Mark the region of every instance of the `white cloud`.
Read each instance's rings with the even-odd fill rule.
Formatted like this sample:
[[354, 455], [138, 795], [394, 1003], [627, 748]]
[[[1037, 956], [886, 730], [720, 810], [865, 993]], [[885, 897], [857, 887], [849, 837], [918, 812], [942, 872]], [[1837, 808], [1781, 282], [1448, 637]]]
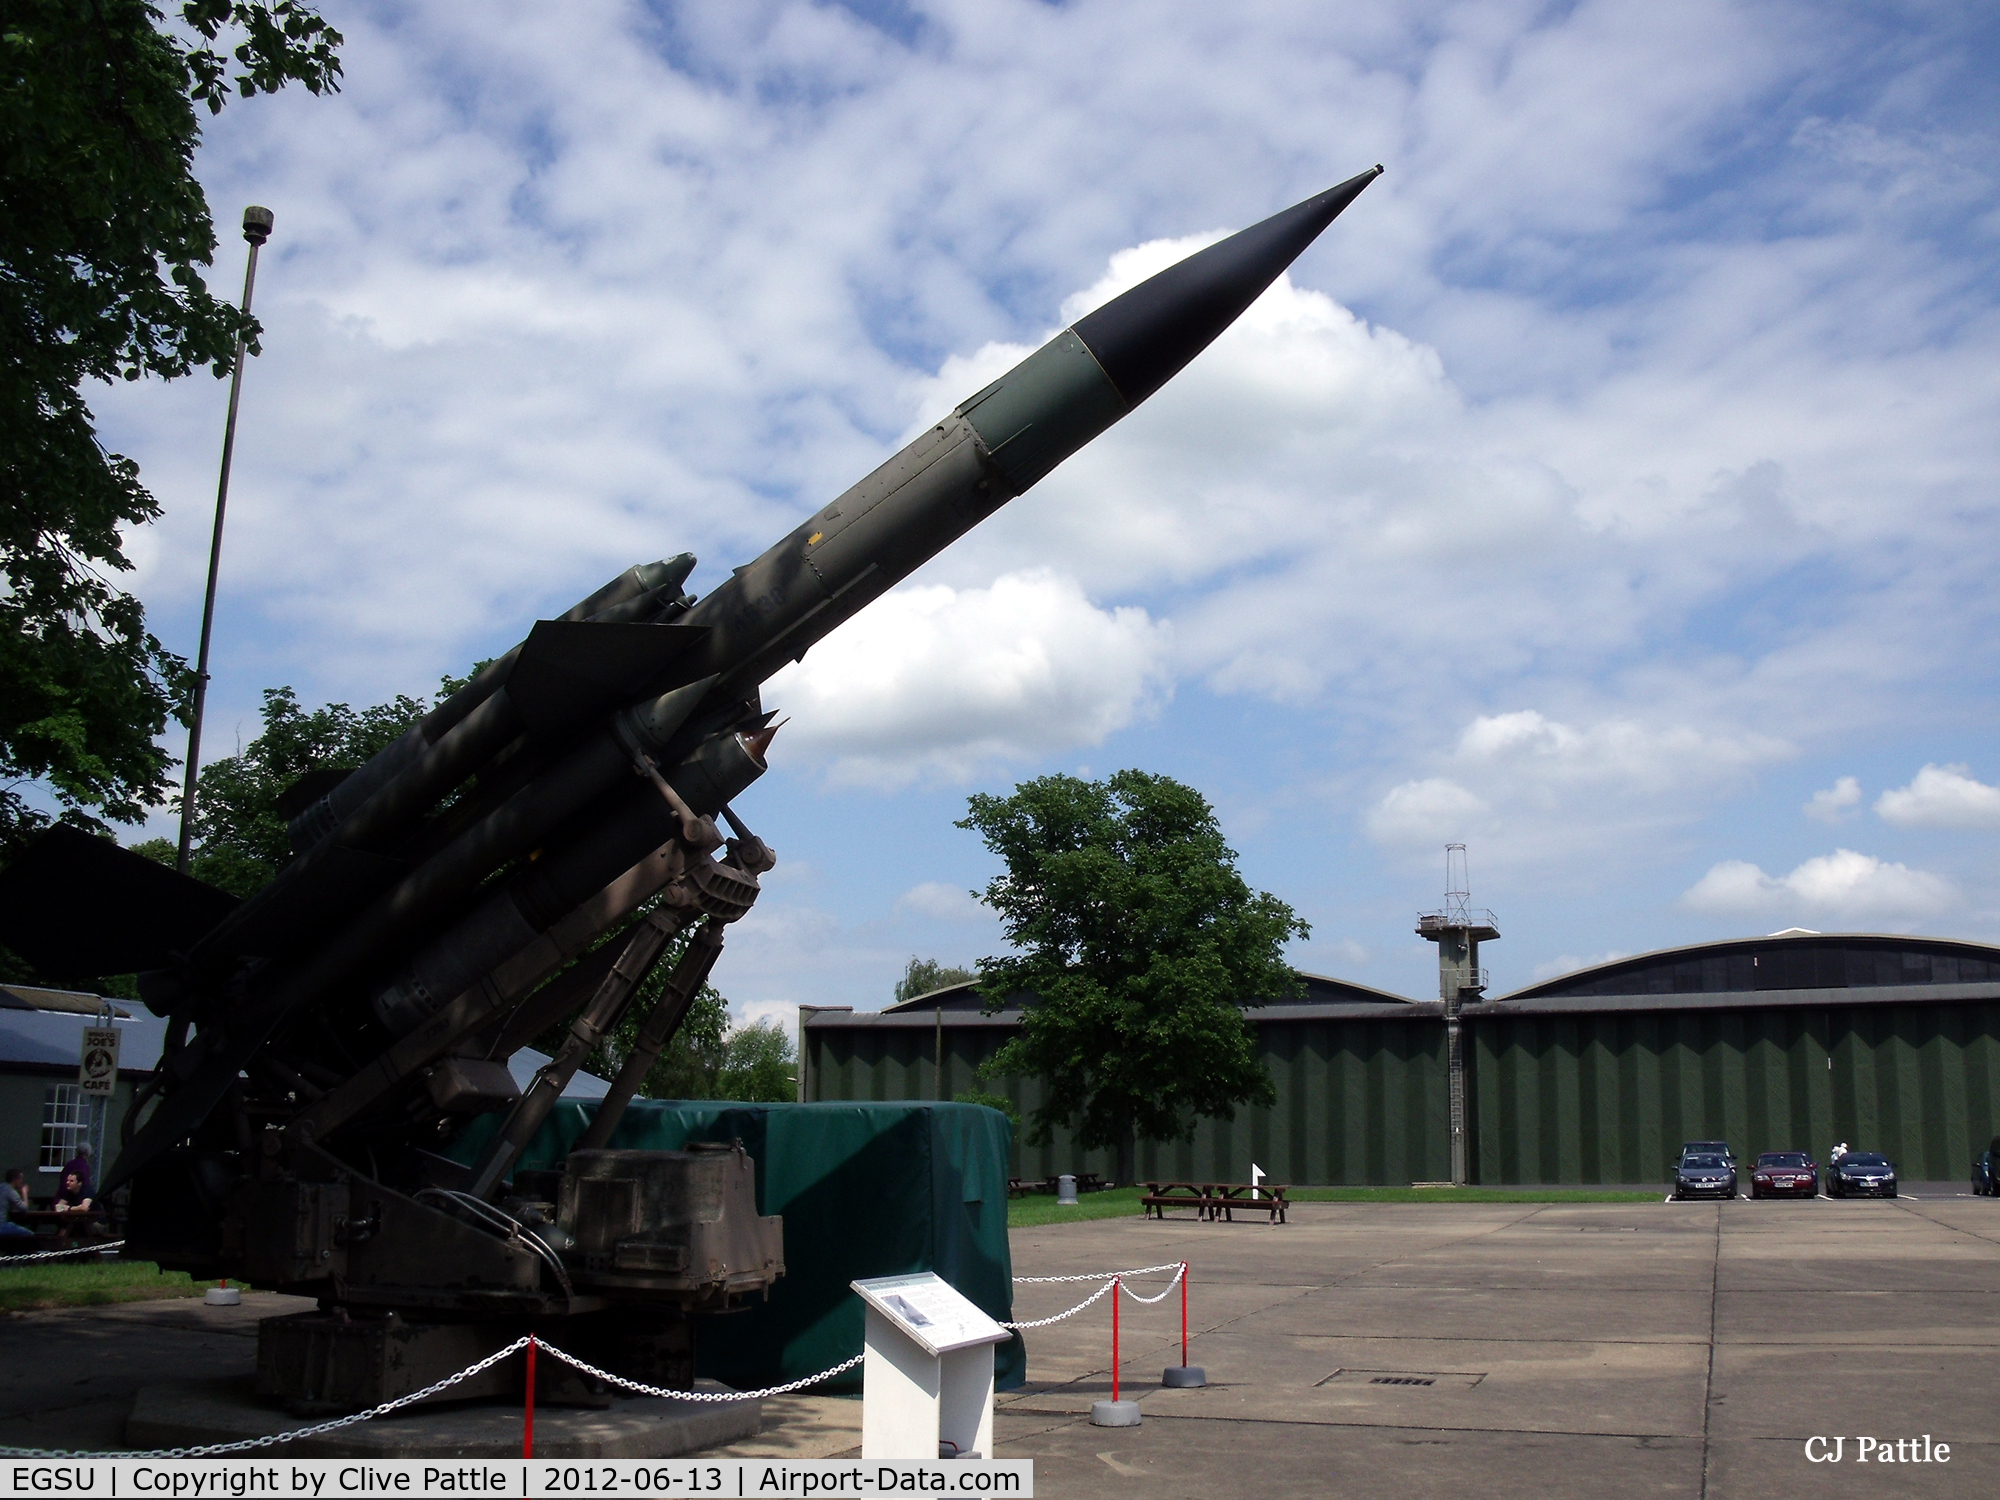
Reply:
[[1875, 811], [1882, 820], [1899, 826], [1959, 829], [2000, 829], [2000, 788], [1976, 781], [1964, 764], [1940, 766], [1926, 763], [1907, 786], [1885, 791], [1875, 802]]
[[1090, 745], [1156, 710], [1166, 691], [1165, 660], [1171, 631], [1136, 607], [1099, 609], [1072, 578], [1037, 571], [1007, 575], [986, 588], [915, 586], [892, 591], [769, 683], [763, 699], [792, 716], [788, 752], [823, 760], [835, 782], [898, 786], [923, 777], [962, 781], [980, 768]]
[[990, 920], [992, 914], [979, 899], [963, 888], [939, 882], [923, 882], [913, 887], [897, 899], [897, 908], [931, 920], [947, 922], [966, 922]]
[[1795, 911], [1826, 914], [1852, 922], [1870, 921], [1905, 922], [1934, 916], [1954, 906], [1957, 896], [1949, 882], [1936, 875], [1845, 849], [1807, 860], [1787, 874], [1773, 877], [1754, 864], [1736, 859], [1715, 864], [1680, 900], [1692, 910], [1731, 916]]
[[1367, 815], [1367, 832], [1380, 844], [1403, 846], [1421, 845], [1431, 848], [1450, 842], [1466, 842], [1469, 837], [1490, 828], [1490, 806], [1458, 783], [1442, 778], [1430, 778], [1401, 784], [1390, 789]]
[[[1174, 255], [1379, 159], [1390, 170], [1225, 337], [1143, 408], [807, 658], [784, 705], [815, 776], [907, 789], [1081, 758], [1262, 787], [1267, 807], [1339, 806], [1239, 841], [1267, 867], [1309, 872], [1329, 847], [1353, 850], [1351, 881], [1380, 890], [1448, 838], [1474, 838], [1476, 872], [1532, 865], [1599, 942], [1644, 948], [1671, 869], [1703, 869], [1797, 806], [1759, 793], [1757, 771], [1791, 754], [1937, 757], [1940, 724], [1991, 732], [2000, 674], [2000, 527], [1991, 129], [1972, 48], [1942, 7], [1403, 5], [1239, 8], [1160, 0], [1136, 29], [1127, 6], [943, 0], [896, 8], [769, 0], [743, 7], [493, 2], [350, 9], [344, 92], [254, 100], [209, 121], [197, 165], [225, 227], [244, 201], [279, 211], [258, 284], [267, 352], [249, 368], [223, 573], [209, 739], [255, 730], [258, 689], [290, 681], [307, 701], [375, 702], [496, 652], [633, 560], [694, 549], [702, 591], [885, 457], [914, 416], [956, 403], [1063, 319]], [[225, 387], [204, 380], [92, 390], [108, 447], [135, 456], [167, 514], [134, 536], [135, 582], [167, 644], [193, 654]], [[824, 889], [826, 932], [731, 942], [746, 994], [882, 997], [911, 948], [872, 930], [897, 893]], [[831, 797], [765, 831], [793, 857], [841, 870], [883, 801]], [[1053, 567], [1041, 625], [1019, 632], [982, 595]], [[886, 617], [915, 637], [833, 671], [840, 640]], [[2000, 934], [2000, 878], [1966, 867], [1967, 919]], [[961, 647], [984, 675], [934, 688]], [[1382, 955], [1401, 940], [1342, 924]]]
[[1576, 727], [1532, 709], [1477, 716], [1463, 729], [1441, 768], [1449, 774], [1402, 782], [1384, 793], [1366, 817], [1367, 833], [1379, 844], [1402, 851], [1432, 853], [1441, 842], [1478, 841], [1476, 856], [1482, 868], [1570, 858], [1688, 821], [1741, 785], [1749, 771], [1791, 753], [1785, 741], [1756, 732], [1619, 718]]
[[792, 1038], [795, 1047], [797, 1038], [798, 1008], [796, 1003], [775, 999], [751, 999], [743, 1001], [732, 1001], [730, 1007], [731, 1029], [735, 1030], [760, 1025], [773, 1025]]
[[1817, 821], [1833, 824], [1843, 821], [1862, 800], [1862, 792], [1857, 777], [1845, 776], [1838, 779], [1833, 787], [1816, 791], [1802, 809], [1806, 816]]

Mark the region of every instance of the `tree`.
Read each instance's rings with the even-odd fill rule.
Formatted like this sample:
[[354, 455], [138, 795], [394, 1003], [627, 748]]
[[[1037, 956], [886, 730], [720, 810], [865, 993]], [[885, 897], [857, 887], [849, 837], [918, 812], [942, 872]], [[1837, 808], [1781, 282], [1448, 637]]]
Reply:
[[986, 888], [985, 899], [999, 914], [1016, 954], [980, 960], [987, 1013], [1022, 993], [1032, 996], [1019, 1031], [981, 1070], [988, 1075], [1037, 1075], [1047, 1094], [1031, 1116], [1028, 1140], [1046, 1145], [1057, 1128], [1069, 1128], [1082, 1148], [1117, 1147], [1119, 1181], [1133, 1180], [1136, 1139], [1188, 1139], [1201, 1116], [1232, 1118], [1237, 1106], [1275, 1101], [1273, 1085], [1255, 1055], [1254, 1032], [1242, 1008], [1301, 994], [1300, 980], [1283, 960], [1284, 944], [1310, 930], [1286, 903], [1243, 882], [1210, 806], [1197, 792], [1169, 778], [1128, 769], [1097, 783], [1059, 774], [1024, 783], [1008, 798], [976, 794], [960, 827], [977, 831], [1006, 867]]
[[951, 986], [971, 981], [980, 977], [975, 971], [943, 964], [936, 960], [913, 956], [909, 960], [903, 975], [894, 985], [894, 1000], [899, 1003]]
[[731, 1032], [725, 1041], [723, 1061], [718, 1075], [715, 1098], [747, 1102], [792, 1102], [797, 1098], [794, 1049], [789, 1034], [776, 1022], [742, 1027]]
[[207, 291], [199, 268], [211, 265], [218, 240], [191, 166], [200, 131], [197, 104], [219, 112], [232, 90], [246, 99], [296, 81], [317, 95], [338, 88], [340, 34], [297, 1], [189, 0], [178, 8], [178, 32], [148, 0], [6, 0], [0, 33], [0, 336], [7, 350], [0, 385], [0, 855], [49, 818], [21, 790], [37, 782], [70, 822], [138, 822], [167, 796], [173, 757], [156, 743], [171, 716], [185, 715], [193, 674], [146, 629], [142, 606], [108, 577], [131, 568], [119, 534], [160, 514], [131, 460], [101, 447], [83, 391], [86, 382], [231, 370], [239, 336], [255, 351], [256, 324]]

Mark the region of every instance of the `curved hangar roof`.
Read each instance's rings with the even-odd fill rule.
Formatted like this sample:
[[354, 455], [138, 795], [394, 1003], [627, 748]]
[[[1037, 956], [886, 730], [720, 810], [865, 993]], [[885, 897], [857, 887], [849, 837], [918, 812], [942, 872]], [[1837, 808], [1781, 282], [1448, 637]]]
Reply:
[[1653, 952], [1596, 965], [1520, 989], [1487, 1004], [1536, 1009], [1601, 1008], [1604, 1002], [1649, 1005], [1856, 1003], [1984, 998], [2000, 995], [2000, 945], [1886, 934], [1843, 934], [1790, 931], [1769, 936], [1719, 941]]

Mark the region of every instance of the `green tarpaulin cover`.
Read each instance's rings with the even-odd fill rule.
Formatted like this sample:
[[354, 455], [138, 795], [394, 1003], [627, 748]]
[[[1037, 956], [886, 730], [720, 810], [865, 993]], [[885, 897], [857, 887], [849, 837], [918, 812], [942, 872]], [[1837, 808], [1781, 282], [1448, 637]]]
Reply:
[[[692, 1141], [741, 1141], [755, 1163], [759, 1210], [783, 1216], [786, 1272], [765, 1302], [743, 1312], [702, 1320], [697, 1333], [697, 1369], [738, 1389], [760, 1388], [815, 1374], [862, 1352], [864, 1312], [851, 1280], [933, 1270], [995, 1319], [1011, 1319], [1011, 1265], [1007, 1232], [1010, 1123], [999, 1111], [977, 1105], [849, 1102], [780, 1105], [634, 1100], [608, 1143], [612, 1149], [677, 1150]], [[518, 1162], [521, 1168], [559, 1168], [589, 1124], [595, 1105], [564, 1100]], [[1019, 1335], [996, 1349], [996, 1380], [1003, 1389], [1025, 1381], [1025, 1348]], [[474, 1123], [450, 1154], [469, 1163], [496, 1126], [490, 1115]], [[816, 1390], [859, 1391], [860, 1368]]]

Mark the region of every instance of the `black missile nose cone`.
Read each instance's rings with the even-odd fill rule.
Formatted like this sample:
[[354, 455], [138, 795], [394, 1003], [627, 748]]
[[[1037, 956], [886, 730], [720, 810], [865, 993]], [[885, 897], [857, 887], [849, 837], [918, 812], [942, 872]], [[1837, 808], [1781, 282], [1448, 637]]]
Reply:
[[1077, 321], [1073, 331], [1091, 350], [1128, 406], [1136, 406], [1186, 365], [1243, 312], [1383, 169], [1380, 164], [1175, 264]]

